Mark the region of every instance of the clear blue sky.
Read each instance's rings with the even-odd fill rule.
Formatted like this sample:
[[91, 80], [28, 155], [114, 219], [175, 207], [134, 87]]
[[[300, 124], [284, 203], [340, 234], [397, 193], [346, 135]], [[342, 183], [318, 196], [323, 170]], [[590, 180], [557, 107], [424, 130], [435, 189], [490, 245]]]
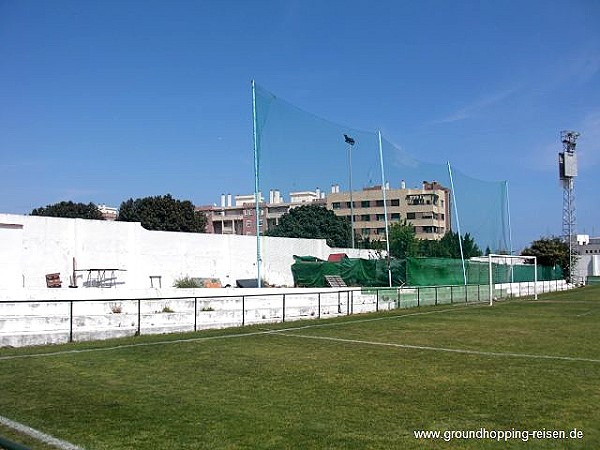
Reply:
[[509, 181], [513, 240], [518, 248], [543, 235], [561, 234], [562, 196], [557, 170], [560, 130], [571, 129], [581, 132], [576, 196], [578, 231], [600, 236], [600, 212], [598, 205], [600, 162], [600, 3], [596, 1], [261, 1], [50, 1], [0, 0], [0, 212], [21, 214], [61, 200], [102, 203], [117, 206], [125, 199], [168, 193], [201, 204], [219, 203], [220, 193], [240, 194], [253, 192], [250, 79], [301, 108], [322, 117], [360, 129], [381, 130], [388, 139], [405, 150], [443, 164], [450, 159], [457, 168], [476, 178]]

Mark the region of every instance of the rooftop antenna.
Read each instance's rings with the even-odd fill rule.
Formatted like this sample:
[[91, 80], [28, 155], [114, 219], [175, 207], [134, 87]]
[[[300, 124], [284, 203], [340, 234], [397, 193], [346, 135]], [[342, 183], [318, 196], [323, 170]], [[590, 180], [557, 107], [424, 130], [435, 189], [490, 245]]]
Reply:
[[573, 131], [565, 130], [560, 133], [563, 151], [558, 154], [559, 164], [559, 175], [563, 188], [562, 236], [564, 241], [569, 247], [569, 281], [573, 282], [573, 267], [574, 259], [573, 248], [576, 231], [576, 214], [574, 188], [574, 180], [577, 175], [577, 166], [576, 143], [580, 133]]

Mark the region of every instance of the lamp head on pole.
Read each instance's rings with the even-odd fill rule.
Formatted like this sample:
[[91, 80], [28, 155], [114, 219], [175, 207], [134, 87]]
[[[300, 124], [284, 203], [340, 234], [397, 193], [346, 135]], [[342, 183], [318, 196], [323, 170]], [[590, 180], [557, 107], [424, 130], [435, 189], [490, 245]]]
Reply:
[[346, 143], [352, 146], [355, 144], [355, 140], [351, 137], [345, 134], [344, 133], [344, 138]]

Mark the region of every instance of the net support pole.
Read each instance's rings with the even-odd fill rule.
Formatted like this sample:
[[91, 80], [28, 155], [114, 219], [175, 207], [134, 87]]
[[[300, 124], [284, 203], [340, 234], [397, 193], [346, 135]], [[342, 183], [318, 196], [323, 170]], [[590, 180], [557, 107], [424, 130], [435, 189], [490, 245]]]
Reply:
[[452, 193], [452, 199], [454, 207], [454, 211], [456, 218], [459, 245], [461, 257], [463, 273], [464, 284], [466, 289], [467, 284], [467, 280], [465, 262], [463, 249], [462, 242], [462, 235], [460, 227], [460, 223], [457, 204], [455, 190], [450, 162], [448, 161], [447, 163]]
[[[507, 223], [508, 227], [509, 249], [509, 254], [512, 256], [514, 252], [513, 250], [512, 241], [511, 218], [510, 213], [509, 192], [508, 191], [508, 181], [504, 181], [506, 200]], [[514, 283], [514, 274], [513, 265], [511, 261], [511, 283]]]
[[378, 140], [380, 161], [382, 184], [383, 201], [384, 209], [385, 232], [386, 240], [387, 261], [388, 277], [388, 282], [390, 289], [392, 286], [392, 280], [390, 258], [389, 230], [388, 212], [387, 211], [386, 185], [383, 154], [381, 133], [382, 132], [378, 131]]
[[493, 286], [492, 265], [492, 253], [488, 254], [488, 258], [489, 288], [489, 305], [493, 307]]
[[257, 251], [256, 256], [257, 280], [257, 287], [262, 288], [261, 271], [261, 252], [260, 229], [260, 214], [259, 202], [260, 198], [259, 189], [259, 161], [258, 152], [257, 131], [256, 108], [256, 102], [255, 81], [251, 80], [252, 92], [252, 104], [253, 126], [253, 141], [254, 163], [255, 193], [255, 205], [256, 227], [256, 247]]
[[537, 300], [538, 298], [537, 284], [538, 280], [537, 260], [537, 258], [538, 257], [534, 256], [534, 299]]

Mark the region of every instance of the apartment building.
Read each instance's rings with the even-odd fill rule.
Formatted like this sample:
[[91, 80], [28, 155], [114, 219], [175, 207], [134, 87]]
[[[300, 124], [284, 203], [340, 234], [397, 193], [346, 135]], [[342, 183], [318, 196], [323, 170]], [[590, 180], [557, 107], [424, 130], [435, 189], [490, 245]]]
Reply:
[[108, 206], [104, 204], [99, 204], [101, 205], [97, 205], [97, 207], [100, 212], [105, 220], [111, 221], [115, 221], [117, 219], [118, 215], [118, 210], [117, 208]]
[[[423, 182], [421, 188], [407, 189], [402, 182], [400, 189], [391, 189], [387, 185], [386, 193], [388, 220], [391, 224], [405, 219], [415, 227], [416, 236], [421, 239], [439, 239], [451, 229], [450, 204], [450, 190], [435, 182]], [[260, 218], [259, 223], [261, 234], [278, 224], [280, 218], [292, 208], [305, 204], [322, 204], [339, 216], [350, 218], [350, 192], [340, 192], [338, 185], [334, 185], [327, 196], [321, 190], [294, 192], [289, 193], [289, 201], [285, 201], [279, 190], [270, 190], [268, 203], [260, 194], [259, 201]], [[195, 209], [205, 212], [207, 218], [207, 233], [223, 234], [256, 235], [256, 212], [254, 194], [248, 195], [222, 195], [220, 206], [202, 206]], [[356, 235], [373, 240], [385, 240], [385, 213], [381, 186], [373, 186], [352, 193], [352, 198], [354, 213], [354, 226]]]
[[[256, 211], [254, 194], [230, 196], [222, 194], [220, 206], [213, 205], [196, 207], [196, 210], [204, 212], [207, 218], [206, 233], [219, 234], [256, 235]], [[285, 201], [279, 190], [270, 190], [269, 199], [267, 203], [261, 193], [259, 197], [259, 205], [260, 217], [259, 222], [260, 232], [264, 233], [278, 224], [280, 218], [292, 208], [308, 203], [325, 205], [325, 195], [318, 189], [314, 191], [289, 192], [289, 201]]]
[[[424, 181], [421, 188], [407, 189], [402, 181], [400, 189], [391, 189], [387, 184], [386, 189], [387, 212], [389, 223], [398, 222], [405, 219], [414, 226], [417, 238], [433, 240], [441, 239], [445, 233], [451, 229], [450, 202], [450, 190], [435, 182]], [[373, 186], [352, 193], [352, 209], [350, 192], [339, 192], [339, 187], [333, 186], [332, 193], [327, 196], [327, 207], [335, 212], [339, 216], [351, 218], [351, 212], [353, 208], [355, 235], [372, 240], [385, 240], [385, 212], [383, 196], [381, 186]]]

